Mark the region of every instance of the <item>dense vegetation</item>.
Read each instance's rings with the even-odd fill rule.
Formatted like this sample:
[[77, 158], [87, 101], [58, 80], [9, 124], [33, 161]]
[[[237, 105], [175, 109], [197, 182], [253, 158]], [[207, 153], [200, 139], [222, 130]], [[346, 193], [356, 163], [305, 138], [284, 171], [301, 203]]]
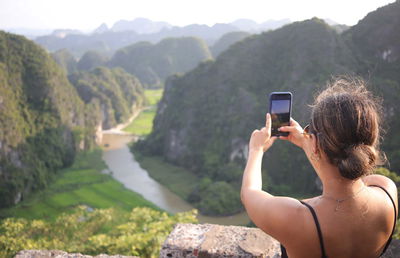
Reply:
[[218, 55], [225, 50], [231, 45], [250, 35], [249, 33], [243, 32], [232, 32], [222, 36], [210, 49], [202, 39], [191, 37], [167, 38], [156, 44], [152, 44], [149, 42], [141, 42], [119, 49], [110, 60], [104, 53], [93, 50], [86, 51], [81, 58], [77, 62], [68, 49], [62, 49], [55, 52], [52, 55], [56, 62], [66, 70], [67, 74], [71, 74], [79, 71], [90, 71], [95, 68], [100, 66], [111, 67], [120, 67], [124, 69], [129, 73], [137, 77], [145, 86], [158, 88], [164, 85], [164, 82], [167, 77], [176, 73], [184, 73], [194, 68], [201, 62], [210, 59]]
[[138, 77], [142, 84], [149, 86], [154, 86], [159, 87], [163, 85], [165, 79], [169, 76], [175, 73], [183, 73], [188, 71], [197, 66], [199, 62], [213, 58], [205, 42], [197, 38], [187, 37], [185, 38], [171, 38], [165, 39], [155, 45], [148, 42], [140, 42], [124, 48], [117, 51], [110, 61], [109, 65], [113, 67], [122, 67], [128, 72]]
[[230, 46], [237, 42], [238, 42], [251, 35], [250, 33], [242, 31], [237, 31], [239, 32], [234, 32], [228, 33], [222, 36], [210, 49], [212, 53], [214, 58], [215, 58], [220, 55], [223, 51], [227, 50]]
[[100, 53], [96, 51], [88, 51], [80, 58], [78, 64], [77, 62], [77, 66], [78, 70], [89, 71], [99, 66], [105, 66], [108, 61], [108, 58]]
[[[76, 153], [80, 149], [90, 149], [94, 145], [96, 128], [103, 123], [107, 126], [111, 126], [124, 120], [131, 114], [133, 107], [139, 107], [143, 101], [143, 90], [138, 80], [120, 69], [110, 70], [102, 68], [87, 73], [83, 72], [72, 75], [76, 88], [70, 84], [65, 72], [45, 50], [23, 37], [0, 31], [0, 147], [0, 207], [10, 206], [26, 198], [31, 191], [45, 188], [60, 168], [66, 167], [72, 164]], [[64, 60], [64, 68], [68, 69], [71, 58], [67, 52], [56, 54]], [[103, 113], [110, 115], [104, 118]]]
[[84, 105], [74, 89], [69, 83], [63, 71], [43, 49], [22, 37], [11, 34], [0, 32], [0, 94], [1, 98], [0, 129], [0, 207], [10, 205], [21, 200], [26, 192], [45, 187], [53, 174], [58, 168], [70, 165], [81, 140], [88, 136], [80, 133], [85, 126], [84, 115], [85, 110]]
[[[234, 45], [224, 52], [214, 61], [203, 63], [193, 70], [182, 76], [171, 77], [167, 80], [163, 97], [159, 105], [152, 134], [144, 141], [137, 144], [133, 147], [143, 154], [161, 156], [167, 161], [190, 170], [200, 178], [197, 188], [188, 199], [199, 208], [201, 212], [211, 214], [226, 214], [235, 212], [240, 209], [239, 190], [241, 175], [247, 152], [247, 142], [252, 130], [262, 127], [267, 109], [267, 95], [273, 91], [290, 91], [294, 94], [293, 117], [302, 124], [308, 123], [310, 111], [307, 105], [312, 103], [313, 95], [325, 85], [332, 75], [347, 74], [355, 74], [369, 78], [369, 84], [374, 93], [383, 97], [386, 111], [385, 116], [388, 125], [386, 138], [383, 142], [383, 149], [387, 154], [393, 171], [400, 174], [399, 136], [395, 134], [400, 128], [399, 122], [394, 119], [399, 110], [400, 78], [399, 37], [397, 32], [400, 22], [396, 14], [400, 13], [400, 0], [370, 14], [356, 25], [341, 34], [318, 18], [291, 24], [277, 30], [249, 37]], [[305, 196], [319, 192], [316, 177], [301, 150], [285, 142], [278, 141], [265, 157], [265, 166], [263, 170], [264, 188], [276, 194], [289, 194], [293, 196]], [[226, 206], [226, 192], [231, 199]], [[212, 198], [207, 198], [210, 192], [216, 193]]]
[[191, 223], [196, 222], [196, 211], [168, 215], [167, 213], [144, 207], [133, 208], [130, 213], [118, 211], [114, 209], [99, 209], [89, 212], [85, 206], [78, 206], [70, 213], [61, 214], [55, 221], [37, 220], [29, 220], [21, 218], [7, 218], [0, 222], [0, 256], [5, 258], [14, 256], [18, 251], [32, 249], [62, 250], [73, 253], [81, 253], [93, 255], [104, 253], [112, 255], [133, 255], [143, 257], [158, 257], [161, 246], [176, 223]]
[[74, 55], [75, 58], [79, 58], [88, 51], [96, 51], [105, 54], [111, 54], [111, 49], [109, 48], [114, 46], [121, 47], [121, 42], [117, 42], [120, 40], [129, 39], [136, 36], [134, 32], [115, 32], [110, 34], [111, 33], [93, 34], [92, 36], [77, 34], [69, 34], [64, 37], [59, 37], [55, 35], [42, 36], [35, 39], [35, 42], [39, 44], [43, 47], [52, 52], [57, 51], [63, 49], [68, 49], [69, 52]]
[[70, 81], [75, 87], [78, 93], [81, 98], [91, 110], [94, 110], [94, 114], [101, 115], [102, 127], [104, 129], [108, 129], [119, 123], [123, 123], [132, 115], [133, 111], [142, 106], [144, 99], [143, 94], [143, 89], [140, 82], [133, 76], [127, 73], [121, 68], [110, 69], [103, 67], [98, 67], [88, 72], [82, 71], [73, 74], [69, 76]]
[[0, 221], [0, 257], [13, 257], [20, 250], [34, 249], [63, 250], [72, 253], [81, 253], [95, 255], [106, 253], [112, 255], [133, 255], [143, 257], [158, 257], [161, 246], [176, 223], [191, 223], [196, 222], [196, 211], [168, 215], [167, 213], [144, 207], [134, 208], [129, 214], [113, 209], [99, 209], [92, 211], [83, 206], [78, 206], [70, 213], [61, 214], [55, 221], [37, 220], [30, 220], [19, 218], [10, 218]]
[[58, 65], [62, 67], [66, 72], [68, 74], [72, 73], [77, 72], [77, 62], [74, 56], [66, 49], [62, 49], [52, 53], [52, 56]]

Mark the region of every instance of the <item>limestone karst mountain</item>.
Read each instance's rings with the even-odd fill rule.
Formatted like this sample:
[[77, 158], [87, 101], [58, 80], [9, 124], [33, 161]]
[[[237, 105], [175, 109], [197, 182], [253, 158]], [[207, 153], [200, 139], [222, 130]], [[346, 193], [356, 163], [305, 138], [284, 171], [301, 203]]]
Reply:
[[140, 42], [119, 50], [115, 54], [108, 64], [112, 67], [122, 67], [128, 72], [138, 77], [143, 84], [152, 87], [159, 87], [163, 85], [166, 78], [171, 75], [177, 73], [184, 73], [194, 68], [201, 62], [213, 58], [206, 43], [202, 40], [198, 38], [189, 37], [183, 38], [171, 38], [165, 39], [154, 45], [148, 42]]
[[30, 191], [44, 187], [56, 169], [71, 164], [75, 152], [78, 148], [79, 143], [74, 140], [74, 130], [85, 126], [84, 113], [84, 105], [73, 87], [69, 83], [65, 74], [45, 50], [21, 36], [0, 32], [0, 106], [1, 110], [0, 115], [0, 141], [1, 145], [0, 152], [0, 207], [7, 206], [18, 202]]
[[[90, 72], [73, 73], [72, 76], [78, 80], [72, 86], [67, 77], [67, 71], [74, 72], [76, 68], [73, 57], [66, 51], [56, 52], [53, 58], [43, 49], [33, 42], [23, 37], [0, 31], [0, 168], [0, 208], [15, 204], [29, 196], [30, 192], [44, 189], [57, 171], [64, 167], [71, 165], [78, 150], [91, 148], [95, 141], [95, 131], [103, 125], [108, 128], [127, 119], [135, 107], [139, 108], [143, 101], [143, 88], [138, 80], [121, 69], [98, 68]], [[59, 66], [53, 59], [58, 59]]]
[[251, 35], [251, 34], [247, 32], [240, 31], [238, 32], [234, 32], [228, 33], [222, 36], [210, 49], [212, 53], [214, 58], [215, 58], [221, 53], [226, 50], [232, 45], [237, 42], [238, 42]]

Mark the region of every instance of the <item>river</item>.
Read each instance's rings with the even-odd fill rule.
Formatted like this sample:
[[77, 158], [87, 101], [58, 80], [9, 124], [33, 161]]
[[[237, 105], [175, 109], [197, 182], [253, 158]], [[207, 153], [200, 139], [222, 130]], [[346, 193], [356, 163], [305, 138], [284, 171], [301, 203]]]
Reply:
[[[146, 199], [150, 201], [159, 207], [171, 213], [188, 211], [195, 208], [188, 203], [159, 183], [150, 177], [146, 170], [140, 167], [139, 163], [134, 158], [127, 145], [127, 144], [136, 139], [131, 135], [122, 134], [115, 131], [111, 131], [109, 132], [104, 132], [102, 139], [103, 156], [102, 157], [112, 172], [112, 176], [127, 188], [140, 194]], [[209, 223], [225, 225], [245, 225], [250, 221], [245, 211], [236, 215], [220, 217], [208, 216], [200, 214], [198, 216], [199, 223]]]

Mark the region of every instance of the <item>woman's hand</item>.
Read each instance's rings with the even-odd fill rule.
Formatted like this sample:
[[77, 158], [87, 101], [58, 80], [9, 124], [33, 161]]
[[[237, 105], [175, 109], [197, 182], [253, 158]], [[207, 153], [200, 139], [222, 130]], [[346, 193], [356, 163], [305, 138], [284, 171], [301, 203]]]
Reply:
[[276, 140], [276, 137], [271, 137], [271, 117], [269, 113], [267, 113], [266, 118], [266, 126], [259, 130], [254, 130], [251, 136], [250, 142], [249, 145], [249, 151], [262, 151], [264, 152], [270, 148], [275, 140]]
[[301, 148], [303, 148], [303, 144], [305, 139], [305, 135], [303, 133], [303, 129], [298, 122], [291, 118], [290, 119], [290, 126], [284, 126], [279, 128], [278, 130], [282, 132], [289, 132], [289, 135], [287, 136], [280, 136], [279, 139], [286, 140], [290, 141], [291, 142]]

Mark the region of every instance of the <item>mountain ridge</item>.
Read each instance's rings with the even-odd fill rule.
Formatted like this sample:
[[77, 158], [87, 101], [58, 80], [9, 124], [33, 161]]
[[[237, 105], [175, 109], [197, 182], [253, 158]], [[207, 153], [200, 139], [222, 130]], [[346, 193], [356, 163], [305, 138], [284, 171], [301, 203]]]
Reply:
[[128, 46], [117, 51], [107, 65], [113, 67], [122, 67], [128, 72], [138, 77], [141, 82], [149, 87], [159, 87], [163, 85], [166, 78], [175, 73], [183, 73], [192, 69], [198, 65], [198, 63], [213, 58], [206, 43], [201, 39], [193, 37], [183, 37], [181, 38], [167, 38], [156, 44], [152, 44], [149, 42], [141, 42]]
[[[157, 43], [163, 39], [173, 37], [198, 37], [203, 39], [210, 45], [214, 44], [221, 36], [227, 33], [242, 30], [233, 24], [235, 23], [240, 24], [240, 20], [229, 23], [217, 23], [211, 26], [200, 24], [191, 24], [184, 26], [173, 26], [165, 22], [155, 22], [145, 18], [138, 18], [132, 21], [124, 20], [117, 21], [110, 29], [104, 22], [90, 34], [73, 33], [75, 30], [60, 30], [54, 35], [46, 35], [35, 38], [35, 41], [50, 51], [56, 51], [65, 48], [69, 49], [76, 57], [80, 57], [84, 52], [91, 50], [96, 50], [111, 54], [116, 50], [125, 46], [142, 41], [148, 41], [152, 43]], [[257, 33], [264, 30], [275, 29], [289, 22], [289, 20], [286, 19], [282, 20], [269, 20], [260, 24], [254, 22], [253, 27], [247, 29], [252, 33]]]

